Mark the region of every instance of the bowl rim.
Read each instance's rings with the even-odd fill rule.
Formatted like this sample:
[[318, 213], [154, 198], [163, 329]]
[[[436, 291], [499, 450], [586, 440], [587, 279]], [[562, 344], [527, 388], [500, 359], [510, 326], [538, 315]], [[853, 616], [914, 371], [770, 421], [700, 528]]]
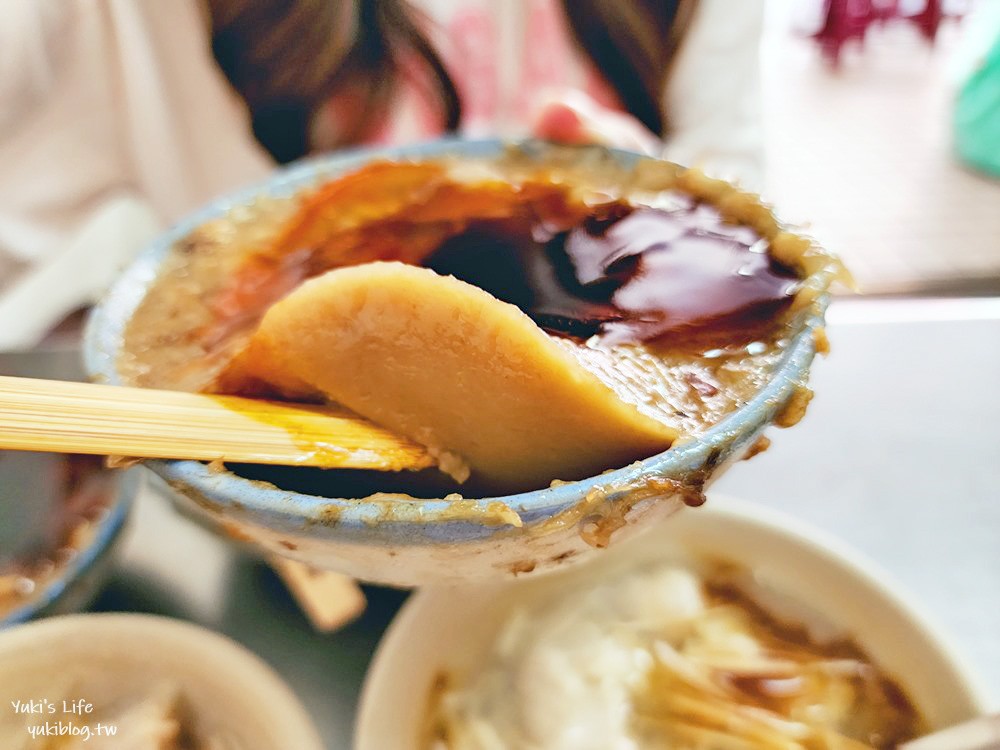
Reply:
[[[165, 648], [175, 654], [182, 653], [201, 662], [206, 670], [237, 673], [242, 678], [231, 682], [234, 691], [245, 693], [272, 720], [282, 716], [281, 727], [294, 734], [295, 747], [305, 750], [321, 750], [323, 744], [312, 718], [288, 683], [263, 658], [229, 636], [195, 623], [155, 614], [115, 612], [60, 615], [0, 632], [0, 667], [7, 653], [22, 653], [27, 650], [44, 656], [46, 642], [71, 640], [80, 645], [73, 646], [81, 653], [101, 651], [82, 644], [118, 643], [118, 639], [138, 639], [156, 646], [157, 651]], [[149, 657], [139, 654], [134, 659], [136, 667], [142, 667]]]
[[[218, 198], [173, 225], [144, 248], [90, 314], [84, 333], [84, 363], [93, 380], [121, 385], [116, 363], [128, 323], [176, 243], [201, 225], [261, 196], [283, 197], [376, 159], [425, 159], [457, 154], [469, 157], [492, 158], [512, 146], [528, 152], [552, 146], [543, 141], [467, 140], [459, 138], [444, 138], [428, 142], [392, 147], [362, 147], [306, 159], [278, 170], [267, 179]], [[568, 509], [597, 487], [624, 487], [650, 477], [669, 476], [697, 470], [741, 436], [753, 436], [773, 420], [780, 408], [804, 382], [816, 350], [813, 332], [824, 325], [823, 317], [830, 295], [823, 294], [801, 313], [801, 329], [793, 335], [767, 383], [747, 402], [694, 440], [626, 466], [584, 479], [512, 495], [465, 499], [476, 511], [489, 514], [491, 504], [501, 501], [521, 517], [525, 525]], [[337, 510], [337, 529], [359, 531], [367, 536], [375, 523], [383, 527], [423, 524], [447, 512], [450, 501], [384, 494], [377, 499], [324, 497], [287, 490], [228, 472], [211, 471], [203, 462], [183, 460], [150, 460], [142, 463], [173, 486], [184, 486], [230, 510], [235, 496], [243, 516], [285, 529], [300, 529], [303, 521], [312, 522], [333, 505]], [[583, 150], [599, 150], [627, 167], [641, 160], [662, 160], [630, 151], [593, 146], [579, 146]], [[392, 540], [400, 544], [414, 541], [408, 534]], [[386, 506], [392, 506], [393, 514], [386, 514]]]
[[[888, 608], [896, 611], [937, 655], [941, 663], [948, 667], [964, 690], [967, 701], [980, 715], [994, 709], [1000, 697], [990, 690], [965, 656], [957, 649], [955, 639], [943, 629], [920, 601], [882, 566], [838, 536], [791, 515], [745, 499], [714, 493], [703, 507], [681, 511], [737, 523], [751, 533], [778, 536], [797, 545], [803, 552], [828, 565], [852, 583], [871, 592]], [[410, 633], [435, 611], [436, 600], [442, 596], [460, 596], [462, 586], [430, 585], [421, 588], [408, 598], [387, 627], [369, 663], [359, 696], [353, 739], [355, 750], [377, 750], [367, 736], [379, 722], [375, 709], [381, 700], [381, 695], [394, 680], [394, 664], [405, 655], [406, 646], [413, 643]], [[526, 582], [509, 580], [492, 584], [506, 592]], [[553, 573], [543, 579], [530, 579], [526, 585], [542, 580], [551, 582], [564, 572], [572, 573], [578, 569], [571, 568], [566, 571]], [[582, 567], [600, 565], [599, 561], [591, 560], [581, 564]]]
[[142, 486], [142, 475], [135, 471], [128, 471], [122, 476], [114, 477], [115, 487], [112, 500], [108, 505], [108, 512], [98, 523], [93, 537], [87, 546], [80, 550], [66, 563], [59, 567], [57, 574], [23, 604], [9, 610], [0, 617], [0, 631], [32, 620], [56, 603], [72, 584], [93, 569], [113, 545], [123, 530], [132, 505]]

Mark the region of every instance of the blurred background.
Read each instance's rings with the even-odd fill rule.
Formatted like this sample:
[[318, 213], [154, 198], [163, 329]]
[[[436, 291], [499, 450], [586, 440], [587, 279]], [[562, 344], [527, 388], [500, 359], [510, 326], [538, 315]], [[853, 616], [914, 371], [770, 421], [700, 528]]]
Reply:
[[541, 137], [572, 142], [591, 141], [651, 152], [740, 181], [772, 201], [785, 219], [806, 226], [854, 272], [862, 292], [871, 295], [993, 295], [1000, 291], [1000, 61], [998, 0], [757, 0], [732, 4], [717, 0], [634, 0], [630, 2], [527, 0], [494, 5], [484, 0], [294, 0], [187, 0], [169, 5], [139, 0], [11, 2], [0, 26], [0, 350], [31, 348], [58, 326], [75, 336], [85, 309], [154, 233], [214, 197], [267, 175], [278, 164], [352, 145], [403, 143], [454, 133], [466, 136]]
[[[918, 23], [900, 20], [869, 26], [864, 41], [851, 40], [840, 50], [839, 67], [824, 59], [816, 40], [804, 35], [819, 30], [818, 4], [792, 0], [768, 0], [761, 59], [766, 153], [766, 194], [789, 219], [807, 222], [816, 236], [842, 256], [865, 294], [997, 294], [1000, 290], [1000, 182], [956, 160], [954, 127], [956, 96], [986, 55], [986, 45], [1000, 33], [997, 9], [986, 2], [944, 3], [945, 16], [931, 44]], [[1000, 125], [1000, 106], [991, 113], [994, 134]], [[910, 2], [910, 13], [920, 13], [925, 5]]]

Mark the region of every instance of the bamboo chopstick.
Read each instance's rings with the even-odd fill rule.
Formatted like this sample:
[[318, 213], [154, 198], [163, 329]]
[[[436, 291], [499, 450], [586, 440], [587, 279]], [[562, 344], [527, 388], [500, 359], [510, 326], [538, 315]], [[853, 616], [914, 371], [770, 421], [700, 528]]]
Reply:
[[115, 455], [142, 458], [163, 458], [366, 469], [393, 471], [430, 467], [435, 463], [422, 446], [378, 427], [353, 414], [330, 407], [288, 404], [247, 398], [0, 376], [0, 449]]
[[317, 569], [304, 563], [275, 555], [268, 560], [272, 568], [282, 579], [315, 630], [321, 633], [332, 632], [354, 620], [363, 613], [367, 605], [366, 596], [358, 584], [349, 576], [331, 571]]

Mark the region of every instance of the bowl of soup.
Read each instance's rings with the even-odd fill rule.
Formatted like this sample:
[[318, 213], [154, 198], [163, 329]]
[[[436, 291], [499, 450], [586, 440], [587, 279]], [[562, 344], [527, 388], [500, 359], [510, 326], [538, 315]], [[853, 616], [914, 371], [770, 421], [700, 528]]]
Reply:
[[161, 236], [122, 277], [90, 319], [86, 348], [88, 370], [103, 382], [339, 405], [426, 446], [434, 466], [409, 472], [332, 471], [179, 461], [145, 462], [172, 487], [189, 513], [269, 550], [368, 580], [398, 585], [539, 573], [585, 558], [686, 505], [700, 505], [707, 483], [738, 459], [761, 448], [764, 427], [795, 424], [812, 396], [805, 384], [814, 354], [826, 346], [823, 323], [827, 287], [843, 270], [824, 250], [779, 222], [758, 197], [678, 165], [624, 152], [536, 143], [444, 141], [407, 147], [340, 154], [291, 167], [265, 183], [218, 201]]
[[704, 509], [683, 511], [639, 538], [610, 549], [602, 560], [538, 579], [424, 588], [407, 602], [384, 636], [365, 679], [355, 736], [357, 750], [393, 747], [402, 750], [479, 750], [503, 747], [587, 748], [730, 747], [889, 748], [927, 732], [975, 717], [990, 708], [991, 698], [948, 641], [886, 573], [835, 538], [759, 505], [714, 496]]

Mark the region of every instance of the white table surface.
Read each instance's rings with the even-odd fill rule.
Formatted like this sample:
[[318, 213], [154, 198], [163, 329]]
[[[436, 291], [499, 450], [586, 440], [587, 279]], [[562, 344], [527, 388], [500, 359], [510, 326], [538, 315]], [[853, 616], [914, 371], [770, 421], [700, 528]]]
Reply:
[[[829, 331], [833, 354], [815, 365], [812, 383], [817, 395], [804, 422], [788, 431], [774, 430], [770, 451], [732, 469], [713, 489], [782, 510], [839, 535], [888, 570], [946, 632], [989, 690], [1000, 700], [1000, 305], [991, 300], [926, 302], [843, 302], [833, 306]], [[117, 570], [95, 607], [155, 612], [193, 620], [231, 636], [262, 656], [287, 679], [312, 714], [330, 748], [348, 748], [359, 690], [372, 650], [406, 594], [385, 589], [369, 588], [370, 606], [360, 622], [327, 636], [314, 634], [271, 569], [175, 514], [163, 498], [149, 488], [139, 498]]]

